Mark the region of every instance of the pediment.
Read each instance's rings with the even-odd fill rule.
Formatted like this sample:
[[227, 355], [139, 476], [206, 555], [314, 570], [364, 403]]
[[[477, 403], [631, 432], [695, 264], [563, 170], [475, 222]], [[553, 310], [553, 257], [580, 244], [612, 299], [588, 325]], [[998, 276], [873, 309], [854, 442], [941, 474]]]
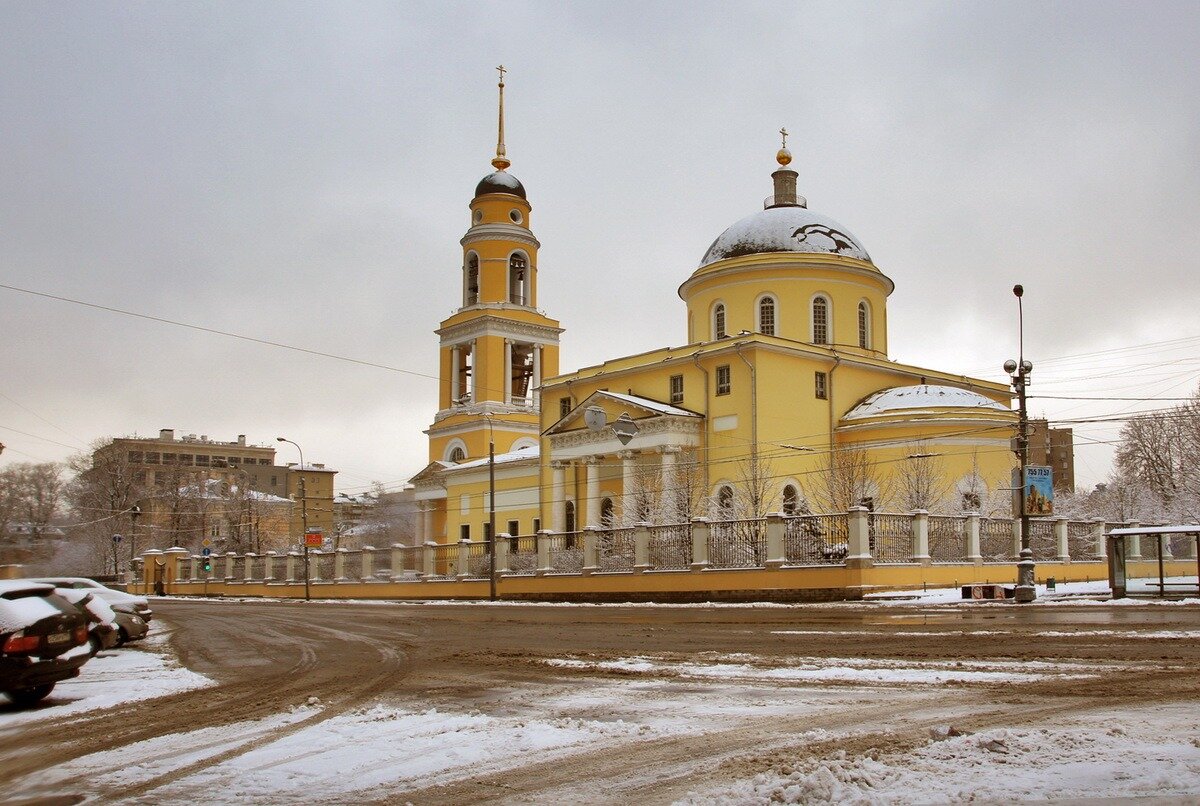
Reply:
[[584, 417], [588, 409], [594, 406], [604, 410], [609, 425], [624, 413], [636, 421], [668, 417], [677, 417], [702, 419], [702, 415], [683, 408], [633, 395], [599, 391], [593, 393], [574, 407], [570, 412], [545, 431], [546, 436], [588, 429]]

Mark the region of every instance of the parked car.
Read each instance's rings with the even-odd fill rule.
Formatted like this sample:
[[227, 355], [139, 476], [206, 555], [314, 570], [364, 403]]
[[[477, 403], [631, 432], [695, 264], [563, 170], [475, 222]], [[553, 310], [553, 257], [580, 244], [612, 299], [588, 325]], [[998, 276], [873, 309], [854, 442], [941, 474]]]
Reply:
[[19, 706], [29, 706], [49, 695], [58, 681], [77, 676], [80, 668], [91, 656], [87, 620], [74, 605], [55, 593], [53, 586], [22, 580], [1, 580], [0, 585], [0, 690]]
[[88, 629], [92, 655], [120, 644], [120, 633], [118, 628], [116, 611], [102, 599], [82, 589], [55, 587], [55, 593], [74, 605], [88, 621]]
[[148, 633], [149, 629], [148, 622], [135, 613], [115, 609], [115, 620], [118, 632], [118, 641], [117, 646], [122, 646], [128, 642], [144, 639]]
[[109, 588], [91, 579], [74, 577], [44, 577], [32, 580], [50, 584], [60, 588], [68, 588], [84, 590], [97, 596], [107, 602], [115, 610], [135, 614], [148, 623], [150, 623], [153, 613], [145, 596], [135, 595]]

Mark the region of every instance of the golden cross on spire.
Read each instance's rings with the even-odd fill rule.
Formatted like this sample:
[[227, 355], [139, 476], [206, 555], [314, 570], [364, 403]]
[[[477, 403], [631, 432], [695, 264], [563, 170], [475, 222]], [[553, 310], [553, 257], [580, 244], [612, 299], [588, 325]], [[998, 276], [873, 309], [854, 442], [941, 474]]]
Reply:
[[499, 90], [498, 139], [496, 155], [491, 164], [498, 170], [503, 170], [511, 165], [511, 161], [507, 158], [504, 139], [504, 73], [507, 72], [503, 65], [497, 66], [500, 78], [498, 86]]
[[780, 129], [780, 133], [782, 136], [782, 146], [785, 150], [787, 146], [787, 141], [788, 133], [785, 127]]

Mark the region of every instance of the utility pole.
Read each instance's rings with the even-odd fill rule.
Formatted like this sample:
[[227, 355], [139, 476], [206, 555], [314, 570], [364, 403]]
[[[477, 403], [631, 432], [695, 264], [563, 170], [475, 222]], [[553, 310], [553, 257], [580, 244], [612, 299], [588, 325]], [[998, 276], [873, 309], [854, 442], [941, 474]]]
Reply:
[[281, 437], [277, 437], [277, 442], [286, 442], [296, 447], [299, 453], [300, 460], [299, 471], [299, 487], [302, 510], [302, 535], [305, 593], [305, 601], [310, 601], [309, 556], [306, 496], [305, 475], [305, 465], [302, 448], [294, 441]]
[[488, 540], [489, 562], [489, 596], [491, 601], [497, 601], [496, 570], [496, 534], [495, 511], [495, 469], [494, 432], [491, 412], [486, 414], [489, 427], [489, 529]]
[[1023, 285], [1014, 285], [1013, 292], [1018, 301], [1019, 321], [1019, 359], [1005, 361], [1004, 368], [1011, 376], [1012, 385], [1018, 396], [1018, 424], [1017, 449], [1019, 464], [1017, 485], [1021, 538], [1021, 549], [1017, 567], [1017, 585], [1015, 591], [1015, 600], [1019, 603], [1033, 602], [1036, 598], [1035, 571], [1030, 538], [1030, 523], [1027, 504], [1027, 479], [1029, 434], [1028, 429], [1027, 388], [1033, 364], [1023, 358], [1023, 310], [1022, 305]]

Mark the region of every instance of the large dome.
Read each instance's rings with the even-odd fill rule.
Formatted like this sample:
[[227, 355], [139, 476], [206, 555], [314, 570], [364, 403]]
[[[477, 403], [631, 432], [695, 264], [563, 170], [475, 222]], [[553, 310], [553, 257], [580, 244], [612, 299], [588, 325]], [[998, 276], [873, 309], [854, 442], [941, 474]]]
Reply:
[[861, 243], [836, 221], [799, 206], [778, 206], [750, 215], [729, 227], [714, 241], [705, 254], [700, 265], [705, 266], [723, 259], [763, 253], [805, 253], [840, 254], [870, 262], [871, 258]]
[[903, 412], [914, 413], [920, 410], [951, 408], [1007, 412], [1012, 411], [999, 403], [978, 393], [956, 387], [922, 384], [911, 386], [894, 387], [877, 392], [869, 396], [844, 416], [842, 421], [857, 420]]
[[506, 171], [500, 170], [485, 176], [478, 184], [475, 193], [476, 197], [488, 194], [504, 193], [518, 196], [522, 199], [526, 199], [526, 192], [520, 181]]

